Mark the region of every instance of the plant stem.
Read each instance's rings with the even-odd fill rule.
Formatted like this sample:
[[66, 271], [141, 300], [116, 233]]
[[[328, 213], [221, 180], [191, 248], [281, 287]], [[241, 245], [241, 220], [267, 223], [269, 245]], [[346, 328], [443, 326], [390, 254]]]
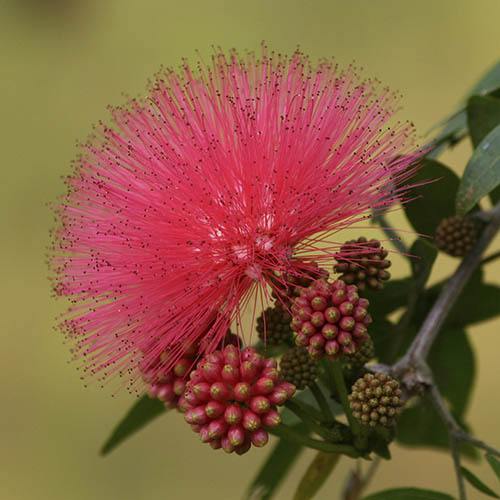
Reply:
[[286, 407], [290, 410], [306, 424], [310, 431], [315, 433], [319, 435], [328, 441], [332, 441], [333, 436], [329, 430], [325, 427], [321, 425], [317, 422], [311, 419], [311, 415], [299, 404], [298, 405], [296, 401], [290, 400], [285, 403]]
[[328, 453], [335, 453], [342, 454], [354, 458], [358, 458], [363, 455], [351, 445], [330, 443], [311, 438], [300, 433], [285, 424], [280, 424], [279, 426], [267, 429], [270, 433], [281, 438], [289, 440], [307, 447]]
[[309, 385], [309, 388], [313, 394], [318, 404], [322, 411], [324, 418], [327, 422], [334, 422], [335, 418], [327, 401], [321, 389], [317, 383], [313, 381], [313, 383]]
[[495, 260], [499, 258], [500, 256], [500, 251], [498, 251], [488, 256], [481, 260], [480, 265], [482, 266]]

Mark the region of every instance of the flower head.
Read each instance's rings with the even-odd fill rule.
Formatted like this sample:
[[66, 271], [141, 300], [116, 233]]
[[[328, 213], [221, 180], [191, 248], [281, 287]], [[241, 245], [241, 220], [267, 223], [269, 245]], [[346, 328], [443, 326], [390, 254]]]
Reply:
[[[97, 126], [95, 134], [82, 147], [82, 154], [67, 182], [70, 190], [58, 208], [59, 227], [56, 232], [53, 256], [56, 292], [74, 302], [63, 324], [88, 372], [107, 378], [112, 373], [136, 380], [141, 370], [162, 372], [173, 367], [189, 347], [203, 339], [203, 353], [214, 352], [232, 322], [240, 318], [246, 306], [266, 301], [277, 280], [295, 277], [290, 286], [307, 273], [312, 261], [331, 262], [337, 247], [326, 236], [365, 218], [371, 210], [384, 208], [403, 199], [416, 157], [413, 129], [409, 123], [389, 124], [398, 107], [398, 97], [372, 80], [361, 80], [352, 66], [343, 71], [328, 60], [313, 66], [299, 50], [289, 57], [268, 52], [264, 47], [260, 56], [215, 53], [210, 64], [193, 71], [186, 62], [178, 73], [168, 69], [157, 75], [144, 100], [131, 100], [127, 106], [110, 109], [114, 124]], [[165, 351], [170, 352], [163, 366], [157, 359]]]

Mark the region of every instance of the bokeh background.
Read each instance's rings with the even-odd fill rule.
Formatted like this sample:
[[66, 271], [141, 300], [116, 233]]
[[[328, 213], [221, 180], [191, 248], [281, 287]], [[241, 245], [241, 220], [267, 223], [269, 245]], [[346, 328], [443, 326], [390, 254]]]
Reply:
[[[354, 59], [366, 72], [405, 94], [402, 117], [413, 120], [422, 134], [451, 111], [471, 84], [500, 56], [499, 0], [347, 1], [256, 0], [252, 1], [86, 0], [3, 0], [0, 4], [0, 185], [1, 255], [0, 374], [0, 500], [56, 500], [219, 499], [239, 499], [270, 448], [239, 457], [227, 456], [203, 445], [175, 413], [162, 417], [104, 460], [97, 455], [100, 444], [133, 401], [127, 392], [112, 397], [110, 391], [93, 386], [85, 389], [53, 324], [64, 305], [51, 298], [45, 261], [52, 215], [46, 204], [64, 191], [61, 177], [69, 172], [77, 138], [85, 138], [93, 122], [106, 117], [105, 105], [123, 103], [122, 93], [141, 94], [146, 81], [162, 65], [176, 65], [184, 55], [194, 59], [196, 48], [207, 56], [212, 45], [256, 49], [263, 38], [278, 51], [292, 51], [298, 44], [314, 58], [333, 55], [345, 65]], [[469, 329], [479, 364], [478, 383], [473, 396], [469, 420], [481, 437], [499, 445], [498, 355], [500, 321], [496, 320]], [[452, 463], [445, 453], [394, 448], [394, 460], [381, 467], [369, 491], [391, 486], [423, 486], [455, 492]], [[336, 499], [350, 464], [344, 459], [317, 498]], [[290, 498], [313, 452], [305, 452], [278, 497]], [[444, 157], [460, 173], [470, 149], [466, 143]], [[433, 280], [451, 270], [457, 262], [441, 255]], [[492, 263], [487, 270], [488, 281], [498, 281], [500, 266]], [[486, 466], [471, 465], [486, 480], [495, 481]], [[409, 272], [403, 259], [395, 257], [395, 274]], [[391, 218], [398, 227], [408, 227], [402, 213]]]

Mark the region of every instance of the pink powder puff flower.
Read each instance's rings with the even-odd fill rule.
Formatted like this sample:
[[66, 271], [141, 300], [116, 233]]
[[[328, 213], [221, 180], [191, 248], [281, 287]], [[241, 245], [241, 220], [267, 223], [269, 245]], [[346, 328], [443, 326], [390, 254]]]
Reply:
[[[203, 341], [203, 355], [215, 351], [232, 323], [239, 322], [244, 309], [267, 301], [278, 276], [302, 276], [313, 261], [331, 262], [339, 247], [331, 241], [331, 234], [366, 218], [372, 209], [382, 209], [404, 199], [420, 152], [415, 149], [413, 125], [391, 121], [398, 107], [398, 97], [374, 80], [361, 80], [352, 66], [342, 71], [329, 60], [313, 66], [299, 50], [289, 57], [271, 52], [264, 47], [260, 56], [216, 53], [208, 65], [200, 64], [195, 72], [185, 62], [180, 71], [166, 70], [157, 75], [144, 100], [131, 100], [127, 106], [110, 109], [114, 125], [100, 124], [85, 145], [67, 182], [69, 191], [57, 209], [59, 225], [55, 233], [52, 257], [56, 294], [69, 298], [73, 304], [62, 325], [75, 346], [76, 355], [83, 358], [84, 370], [105, 380], [116, 373], [134, 383], [145, 372], [169, 370], [191, 345]], [[163, 364], [157, 361], [165, 351], [170, 352]]]

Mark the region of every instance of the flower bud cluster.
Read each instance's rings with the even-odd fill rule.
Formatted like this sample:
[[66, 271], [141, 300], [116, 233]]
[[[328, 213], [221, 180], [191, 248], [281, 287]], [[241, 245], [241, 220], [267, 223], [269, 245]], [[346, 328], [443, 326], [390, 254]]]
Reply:
[[352, 354], [357, 351], [368, 335], [367, 326], [373, 321], [367, 310], [369, 304], [368, 300], [359, 297], [356, 285], [347, 285], [343, 280], [337, 280], [332, 283], [322, 280], [316, 280], [308, 288], [303, 290], [300, 296], [294, 300], [292, 308], [293, 317], [291, 327], [295, 334], [296, 345], [306, 347], [310, 355], [315, 359], [325, 356], [331, 359], [336, 359], [342, 354]]
[[436, 245], [439, 249], [448, 254], [455, 257], [462, 257], [466, 255], [476, 242], [478, 237], [478, 224], [471, 218], [454, 215], [446, 218], [441, 221], [436, 230], [435, 239]]
[[340, 273], [340, 279], [349, 284], [355, 284], [361, 292], [367, 289], [379, 290], [383, 288], [383, 283], [390, 278], [390, 273], [386, 270], [391, 266], [391, 262], [387, 258], [388, 252], [383, 248], [378, 240], [374, 239], [368, 241], [365, 237], [361, 237], [356, 240], [352, 240], [348, 241], [341, 247], [340, 251], [336, 256], [337, 263], [334, 267], [335, 272]]
[[316, 361], [311, 358], [307, 350], [303, 347], [294, 347], [285, 352], [282, 357], [279, 365], [281, 377], [286, 381], [295, 385], [297, 389], [302, 390], [313, 383], [316, 379], [318, 375], [318, 366]]
[[361, 367], [367, 363], [375, 357], [375, 351], [373, 341], [369, 334], [361, 344], [358, 350], [352, 354], [346, 355], [346, 360], [348, 364], [355, 368]]
[[215, 351], [201, 359], [191, 374], [184, 396], [186, 404], [185, 419], [198, 434], [203, 442], [209, 443], [212, 448], [217, 449], [221, 448], [228, 453], [242, 454], [248, 451], [252, 445], [258, 447], [265, 446], [269, 437], [265, 428], [277, 426], [282, 421], [276, 408], [291, 398], [295, 392], [295, 385], [281, 380], [275, 360], [262, 357], [252, 348], [246, 348], [241, 351], [233, 345], [228, 345], [221, 350]]
[[354, 417], [364, 424], [373, 427], [380, 425], [386, 427], [390, 427], [394, 425], [397, 417], [400, 413], [402, 408], [401, 391], [398, 381], [384, 373], [376, 373], [378, 374], [367, 373], [353, 384], [349, 400], [351, 409]]
[[256, 329], [259, 337], [266, 345], [279, 345], [291, 341], [293, 332], [290, 327], [291, 315], [277, 302], [274, 307], [269, 307], [263, 311], [261, 315], [257, 319]]

